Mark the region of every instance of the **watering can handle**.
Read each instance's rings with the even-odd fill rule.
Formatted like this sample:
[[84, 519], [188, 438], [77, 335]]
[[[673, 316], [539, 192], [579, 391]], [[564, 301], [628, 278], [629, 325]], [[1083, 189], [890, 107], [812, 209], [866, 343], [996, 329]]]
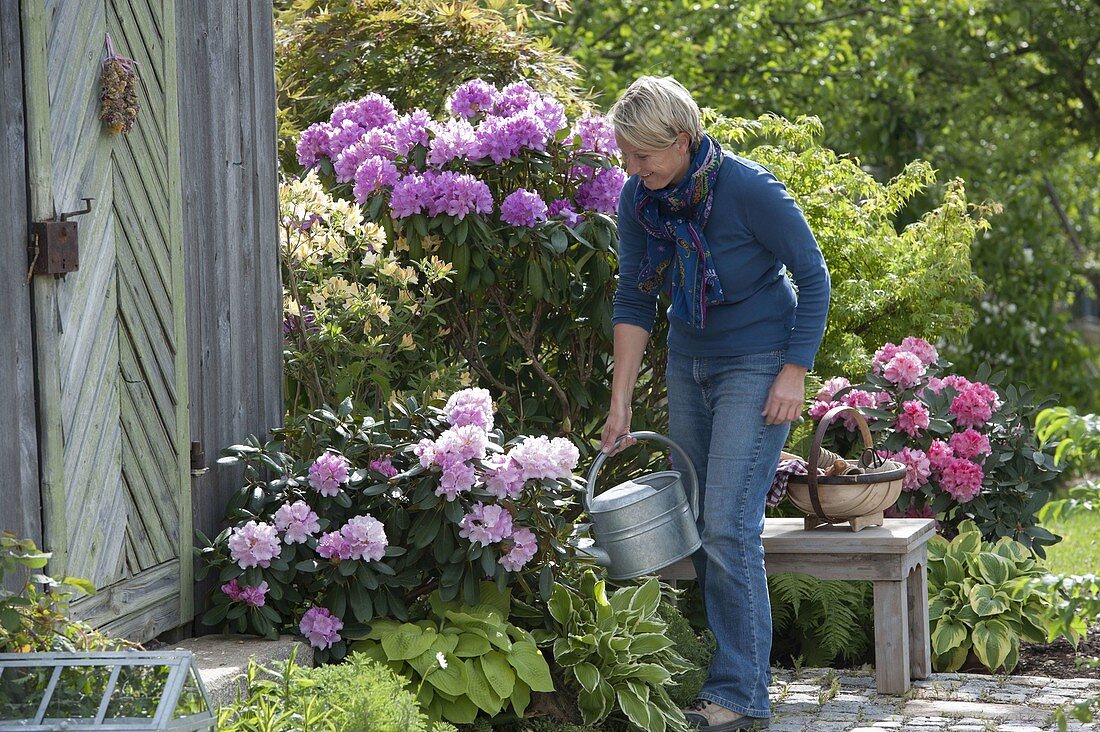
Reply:
[[[694, 518], [698, 519], [699, 514], [698, 503], [698, 481], [695, 469], [687, 453], [677, 444], [670, 439], [657, 433], [648, 431], [636, 431], [619, 437], [616, 441], [616, 445], [626, 437], [632, 437], [638, 439], [658, 441], [671, 448], [682, 462], [689, 479], [690, 487], [688, 494], [689, 505]], [[590, 512], [589, 501], [590, 492], [594, 495], [595, 476], [609, 455], [601, 452], [593, 463], [586, 478], [586, 486], [582, 491], [582, 502], [586, 513]]]

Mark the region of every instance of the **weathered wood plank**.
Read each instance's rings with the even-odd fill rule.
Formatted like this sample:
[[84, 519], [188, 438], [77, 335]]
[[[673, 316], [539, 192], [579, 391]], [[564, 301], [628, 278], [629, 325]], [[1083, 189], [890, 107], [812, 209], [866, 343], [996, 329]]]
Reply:
[[0, 228], [0, 256], [7, 265], [0, 267], [0, 309], [7, 325], [0, 333], [0, 433], [10, 436], [0, 444], [0, 468], [9, 479], [0, 496], [0, 527], [42, 544], [41, 501], [38, 484], [38, 452], [34, 406], [34, 359], [31, 326], [31, 290], [25, 280], [27, 264], [26, 245], [28, 230], [25, 214], [28, 206], [23, 95], [23, 75], [19, 9], [16, 3], [0, 3], [0, 116], [0, 210], [8, 212], [6, 225]]
[[[146, 640], [178, 623], [178, 601], [180, 561], [172, 560], [142, 572], [117, 584], [103, 588], [94, 596], [79, 600], [71, 605], [74, 617], [95, 622], [103, 630], [126, 638]], [[171, 622], [163, 610], [164, 605], [174, 608], [175, 621]], [[157, 632], [147, 634], [150, 627]]]
[[[180, 119], [184, 241], [186, 249], [191, 430], [205, 450], [206, 464], [212, 467], [220, 449], [252, 433], [261, 435], [282, 422], [281, 295], [278, 266], [272, 6], [270, 0], [236, 0], [223, 3], [176, 3], [179, 99], [217, 99], [217, 103], [180, 105]], [[193, 480], [193, 526], [209, 536], [220, 531], [226, 501], [238, 485], [239, 471], [215, 468]], [[198, 585], [196, 597], [201, 598], [214, 584], [210, 579]]]
[[858, 532], [853, 532], [846, 526], [824, 526], [805, 532], [802, 518], [776, 518], [767, 520], [763, 537], [767, 547], [773, 551], [789, 551], [800, 552], [829, 551], [839, 539], [846, 546], [858, 547], [858, 551], [865, 553], [896, 553], [905, 551], [924, 542], [934, 531], [934, 522], [928, 519], [887, 519], [884, 526], [866, 528]]
[[929, 633], [929, 604], [925, 555], [921, 559], [920, 564], [912, 569], [907, 580], [907, 606], [909, 618], [909, 632], [910, 674], [913, 679], [926, 679], [932, 674], [931, 659], [931, 649]]
[[873, 585], [875, 636], [875, 666], [876, 686], [879, 693], [900, 694], [909, 689], [909, 622], [906, 595], [906, 583], [902, 581], [876, 581]]

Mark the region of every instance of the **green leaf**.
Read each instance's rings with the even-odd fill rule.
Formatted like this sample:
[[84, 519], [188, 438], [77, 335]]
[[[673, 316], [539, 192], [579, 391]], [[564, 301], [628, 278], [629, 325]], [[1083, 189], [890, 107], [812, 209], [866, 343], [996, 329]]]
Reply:
[[470, 657], [479, 657], [489, 652], [492, 647], [487, 638], [472, 632], [464, 632], [458, 638], [458, 642], [454, 651], [455, 655], [463, 658]]
[[599, 683], [600, 679], [600, 674], [597, 668], [589, 662], [581, 662], [572, 668], [578, 682], [585, 691], [591, 692], [595, 690]]
[[977, 560], [977, 568], [979, 573], [990, 585], [999, 586], [1007, 581], [1013, 569], [1013, 565], [1010, 560], [993, 552], [983, 552], [978, 553]]
[[659, 652], [674, 645], [674, 641], [666, 636], [658, 634], [648, 633], [635, 636], [630, 641], [629, 649], [632, 655], [640, 657]]
[[643, 619], [649, 619], [656, 611], [660, 602], [660, 588], [659, 581], [655, 578], [651, 578], [641, 586], [631, 600], [629, 607], [633, 610], [641, 610]]
[[639, 664], [630, 671], [630, 678], [643, 682], [658, 685], [666, 684], [671, 678], [670, 672], [662, 666], [655, 664]]
[[466, 694], [475, 705], [492, 716], [498, 713], [502, 707], [502, 698], [496, 694], [482, 670], [481, 665], [478, 659], [467, 659], [462, 662], [465, 666], [468, 679], [468, 686]]
[[602, 679], [594, 692], [582, 691], [578, 693], [578, 705], [582, 713], [582, 717], [585, 724], [592, 725], [605, 718], [612, 710], [615, 698], [614, 691], [610, 684]]
[[964, 624], [950, 619], [946, 620], [941, 619], [932, 632], [931, 639], [933, 651], [941, 655], [946, 654], [964, 642], [967, 637], [967, 629]]
[[627, 685], [616, 688], [616, 694], [620, 707], [631, 722], [644, 730], [651, 730], [650, 709], [648, 701], [648, 689], [641, 685], [628, 681]]
[[518, 717], [522, 718], [527, 707], [529, 706], [531, 698], [531, 689], [521, 680], [517, 678], [514, 687], [512, 694], [509, 700], [515, 713]]
[[526, 641], [520, 641], [513, 644], [511, 651], [507, 654], [510, 665], [515, 669], [518, 677], [534, 691], [539, 692], [553, 692], [554, 688], [548, 665], [544, 656], [534, 644]]
[[467, 696], [463, 695], [452, 701], [441, 700], [441, 711], [443, 718], [450, 722], [457, 724], [470, 724], [476, 719], [478, 712], [477, 707]]
[[970, 606], [979, 617], [987, 617], [1005, 612], [1008, 608], [1007, 597], [1002, 593], [997, 591], [992, 585], [980, 584], [972, 587], [968, 595]]
[[425, 675], [426, 681], [441, 692], [457, 697], [467, 693], [468, 685], [468, 668], [463, 660], [452, 654], [444, 654], [445, 668], [441, 667], [436, 656], [432, 654], [433, 658], [432, 673]]
[[974, 650], [979, 659], [992, 672], [1003, 665], [1012, 647], [1012, 634], [1008, 627], [999, 620], [993, 619], [981, 621], [975, 625], [973, 632]]
[[548, 608], [553, 619], [563, 626], [565, 626], [572, 614], [572, 608], [571, 595], [570, 591], [563, 586], [557, 584], [554, 588], [548, 603]]
[[407, 660], [417, 657], [429, 649], [435, 639], [436, 633], [434, 629], [428, 632], [410, 623], [404, 623], [393, 632], [382, 637], [382, 644], [389, 660]]
[[506, 698], [511, 696], [516, 676], [506, 656], [498, 651], [493, 650], [481, 657], [478, 661], [481, 665], [481, 670], [498, 696]]

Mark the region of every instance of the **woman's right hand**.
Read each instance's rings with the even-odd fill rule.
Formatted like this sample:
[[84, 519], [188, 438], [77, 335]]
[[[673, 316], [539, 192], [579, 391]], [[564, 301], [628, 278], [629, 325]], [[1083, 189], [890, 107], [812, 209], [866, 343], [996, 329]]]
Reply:
[[632, 409], [628, 406], [624, 408], [611, 407], [601, 435], [601, 451], [609, 456], [617, 453], [636, 443], [636, 439], [632, 437], [626, 437], [616, 445], [617, 440], [630, 432], [630, 425], [632, 413]]

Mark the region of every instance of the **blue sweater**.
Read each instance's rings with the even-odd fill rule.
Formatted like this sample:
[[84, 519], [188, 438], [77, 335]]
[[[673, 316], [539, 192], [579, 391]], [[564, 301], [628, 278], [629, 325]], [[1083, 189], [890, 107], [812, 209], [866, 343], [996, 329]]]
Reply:
[[[699, 329], [669, 313], [669, 350], [689, 356], [736, 356], [780, 350], [786, 351], [785, 361], [811, 368], [824, 331], [830, 296], [830, 280], [824, 259], [799, 207], [783, 185], [764, 166], [726, 152], [715, 187], [712, 212], [704, 230], [725, 296], [725, 302], [708, 307], [706, 328]], [[621, 192], [618, 211], [618, 284], [614, 299], [613, 324], [630, 323], [651, 331], [656, 317], [658, 294], [639, 291], [636, 281], [646, 247], [646, 235], [635, 215], [633, 201], [639, 178], [631, 176]], [[787, 274], [788, 268], [797, 286], [797, 295]]]

